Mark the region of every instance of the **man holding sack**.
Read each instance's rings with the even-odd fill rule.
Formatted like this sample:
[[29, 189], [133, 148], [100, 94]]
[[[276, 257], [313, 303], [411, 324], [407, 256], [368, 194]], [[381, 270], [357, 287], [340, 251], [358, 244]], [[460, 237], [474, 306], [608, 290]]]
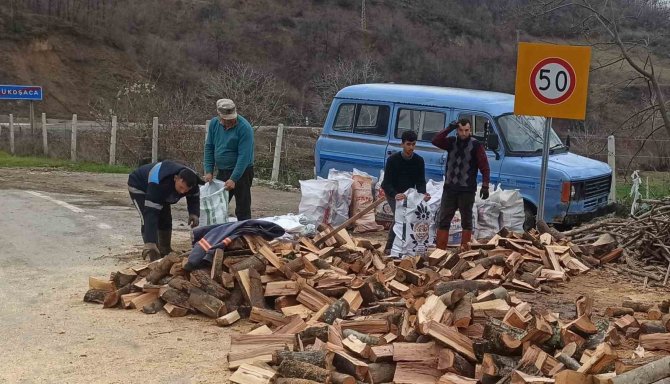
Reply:
[[[482, 184], [480, 196], [483, 200], [488, 199], [489, 195], [490, 169], [484, 146], [472, 137], [471, 124], [468, 119], [463, 118], [451, 123], [448, 128], [438, 133], [432, 140], [433, 145], [448, 152], [443, 193], [441, 203], [436, 243], [437, 248], [445, 250], [448, 244], [451, 222], [457, 210], [460, 212], [462, 224], [461, 250], [468, 250], [473, 228], [473, 208], [477, 186], [477, 172], [480, 171], [482, 175]], [[447, 137], [453, 130], [457, 130], [457, 136]]]

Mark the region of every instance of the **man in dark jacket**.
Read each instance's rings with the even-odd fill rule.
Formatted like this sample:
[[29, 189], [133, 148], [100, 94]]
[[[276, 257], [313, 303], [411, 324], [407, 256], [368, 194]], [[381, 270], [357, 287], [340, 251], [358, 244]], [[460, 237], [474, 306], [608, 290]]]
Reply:
[[[394, 153], [387, 159], [385, 168], [384, 177], [381, 187], [385, 194], [390, 208], [395, 214], [396, 201], [400, 201], [406, 198], [404, 194], [408, 189], [412, 188], [416, 189], [419, 193], [425, 194], [425, 201], [430, 200], [430, 195], [426, 193], [425, 167], [425, 163], [423, 158], [414, 152], [416, 146], [417, 136], [416, 132], [412, 131], [404, 131], [401, 137], [401, 143], [402, 151]], [[395, 233], [391, 225], [386, 243], [385, 252], [389, 253], [395, 239]]]
[[188, 223], [192, 228], [198, 226], [200, 210], [199, 193], [199, 185], [204, 184], [203, 180], [198, 176], [196, 172], [184, 165], [168, 160], [141, 166], [130, 174], [128, 180], [128, 187], [131, 199], [141, 217], [141, 230], [144, 243], [143, 258], [149, 257], [152, 262], [171, 252], [171, 238], [172, 226], [171, 205], [177, 203], [182, 197], [186, 197], [189, 216]]
[[[481, 199], [487, 199], [489, 195], [490, 169], [484, 146], [472, 137], [471, 126], [469, 119], [461, 119], [450, 124], [448, 128], [437, 134], [432, 141], [433, 145], [448, 152], [445, 176], [445, 183], [442, 196], [436, 244], [438, 249], [446, 249], [448, 244], [450, 225], [456, 211], [459, 210], [461, 217], [462, 229], [461, 250], [468, 250], [472, 234], [472, 223], [473, 208], [477, 186], [477, 172], [480, 171], [482, 175], [482, 187], [480, 193]], [[457, 136], [447, 137], [453, 130], [457, 130]]]

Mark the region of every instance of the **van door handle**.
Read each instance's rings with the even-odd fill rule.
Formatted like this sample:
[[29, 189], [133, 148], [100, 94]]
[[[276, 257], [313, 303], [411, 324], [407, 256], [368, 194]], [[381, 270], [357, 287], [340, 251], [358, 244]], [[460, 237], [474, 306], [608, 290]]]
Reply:
[[393, 151], [391, 150], [387, 150], [386, 154], [388, 155], [386, 156], [389, 156], [393, 154]]
[[440, 159], [440, 163], [443, 164], [446, 162], [446, 154], [443, 154]]

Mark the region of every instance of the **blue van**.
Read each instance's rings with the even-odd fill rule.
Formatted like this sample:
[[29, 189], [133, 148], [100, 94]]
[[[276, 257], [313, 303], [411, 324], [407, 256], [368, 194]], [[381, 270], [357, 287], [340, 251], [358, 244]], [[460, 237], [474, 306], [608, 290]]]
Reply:
[[[519, 189], [524, 199], [527, 228], [533, 226], [539, 199], [540, 176], [545, 118], [513, 115], [514, 95], [487, 91], [424, 86], [389, 84], [366, 84], [346, 87], [338, 92], [331, 105], [324, 127], [315, 149], [315, 171], [318, 176], [327, 177], [328, 169], [349, 170], [356, 168], [377, 176], [384, 167], [386, 157], [400, 150], [400, 137], [405, 130], [415, 130], [418, 135], [416, 150], [425, 160], [427, 179], [442, 180], [445, 170], [446, 152], [433, 146], [430, 141], [440, 131], [446, 128], [450, 122], [464, 117], [471, 119], [474, 137], [486, 145], [491, 171], [491, 185], [500, 184], [503, 189]], [[550, 224], [575, 224], [605, 213], [613, 207], [608, 204], [612, 171], [608, 164], [571, 153], [552, 128], [544, 218]]]

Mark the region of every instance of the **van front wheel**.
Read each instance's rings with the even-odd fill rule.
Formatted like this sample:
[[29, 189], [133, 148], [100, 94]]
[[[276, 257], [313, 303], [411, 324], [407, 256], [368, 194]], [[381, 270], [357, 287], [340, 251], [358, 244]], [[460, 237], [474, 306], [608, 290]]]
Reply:
[[523, 227], [525, 231], [527, 231], [533, 228], [535, 228], [536, 224], [536, 208], [528, 202], [524, 202], [524, 205], [525, 219]]

